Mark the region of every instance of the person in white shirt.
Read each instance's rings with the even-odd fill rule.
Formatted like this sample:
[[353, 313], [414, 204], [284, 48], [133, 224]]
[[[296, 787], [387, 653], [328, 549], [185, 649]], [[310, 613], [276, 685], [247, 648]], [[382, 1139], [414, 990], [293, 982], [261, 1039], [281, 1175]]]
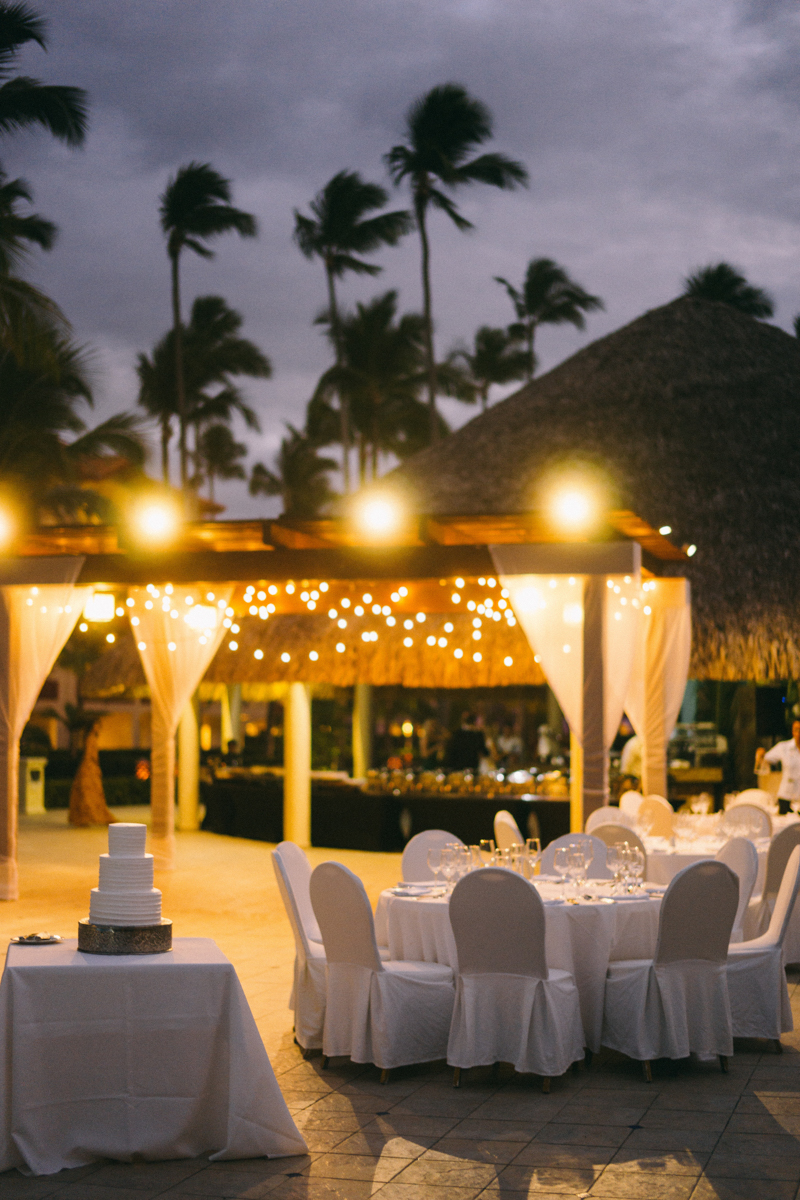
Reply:
[[757, 747], [755, 761], [756, 772], [763, 760], [770, 764], [780, 763], [782, 770], [782, 776], [777, 799], [786, 803], [781, 806], [783, 812], [787, 810], [791, 801], [800, 800], [800, 720], [793, 721], [791, 738], [777, 743], [769, 750], [765, 752], [763, 747]]

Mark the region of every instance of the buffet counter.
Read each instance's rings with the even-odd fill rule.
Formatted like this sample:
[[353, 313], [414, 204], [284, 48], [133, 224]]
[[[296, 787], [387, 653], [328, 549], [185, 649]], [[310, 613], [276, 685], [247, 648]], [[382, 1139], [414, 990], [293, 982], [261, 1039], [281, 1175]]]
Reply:
[[[311, 844], [325, 848], [399, 852], [412, 835], [429, 828], [444, 828], [469, 845], [493, 837], [494, 812], [505, 808], [513, 814], [524, 836], [531, 836], [531, 815], [536, 815], [543, 845], [569, 831], [570, 800], [533, 795], [524, 797], [503, 794], [409, 791], [398, 793], [367, 790], [350, 781], [325, 775], [311, 779]], [[248, 775], [242, 774], [201, 784], [201, 799], [207, 811], [201, 828], [210, 832], [277, 843], [283, 836], [283, 780], [279, 773]]]

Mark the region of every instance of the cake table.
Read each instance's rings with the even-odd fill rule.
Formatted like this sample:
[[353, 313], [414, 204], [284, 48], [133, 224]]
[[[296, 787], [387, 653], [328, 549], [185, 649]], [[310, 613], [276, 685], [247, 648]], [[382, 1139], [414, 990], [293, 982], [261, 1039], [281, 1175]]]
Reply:
[[211, 939], [178, 938], [169, 953], [119, 957], [83, 954], [74, 939], [58, 945], [10, 946], [0, 989], [0, 1171], [17, 1166], [27, 1173], [48, 1174], [101, 1159], [152, 1161], [210, 1155], [214, 1160], [304, 1154], [307, 1148], [289, 1113], [234, 968]]

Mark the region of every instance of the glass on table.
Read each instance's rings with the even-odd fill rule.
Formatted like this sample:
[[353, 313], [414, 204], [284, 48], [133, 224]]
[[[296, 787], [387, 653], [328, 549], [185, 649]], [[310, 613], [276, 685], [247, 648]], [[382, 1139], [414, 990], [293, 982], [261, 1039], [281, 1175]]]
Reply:
[[630, 873], [634, 882], [634, 886], [637, 891], [641, 890], [643, 877], [645, 870], [645, 858], [641, 850], [635, 846], [631, 846], [629, 850], [629, 855]]
[[580, 880], [584, 877], [586, 869], [585, 855], [581, 846], [577, 844], [572, 844], [567, 847], [568, 865], [567, 871], [576, 893], [579, 889]]
[[606, 847], [606, 862], [607, 868], [613, 873], [612, 887], [612, 891], [616, 891], [620, 886], [622, 879], [622, 861], [619, 844], [613, 844]]
[[479, 840], [479, 849], [484, 865], [493, 865], [495, 862], [496, 849], [494, 840]]
[[486, 865], [483, 860], [480, 844], [473, 844], [469, 846], [469, 850], [471, 858], [471, 867], [474, 869], [480, 868]]
[[445, 881], [446, 890], [449, 891], [456, 867], [453, 847], [447, 846], [440, 850], [441, 858], [441, 871]]
[[442, 868], [442, 847], [432, 848], [427, 849], [427, 865], [429, 869], [433, 874], [434, 878], [434, 884], [438, 886], [438, 876]]
[[569, 848], [564, 846], [556, 848], [553, 861], [553, 868], [560, 877], [560, 883], [564, 884], [569, 871]]

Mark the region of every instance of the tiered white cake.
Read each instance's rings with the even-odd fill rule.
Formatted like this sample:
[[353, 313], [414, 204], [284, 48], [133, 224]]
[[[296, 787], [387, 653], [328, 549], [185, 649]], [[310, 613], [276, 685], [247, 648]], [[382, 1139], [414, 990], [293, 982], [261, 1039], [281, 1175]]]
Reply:
[[143, 824], [131, 823], [116, 823], [108, 827], [109, 853], [101, 855], [99, 861], [99, 887], [91, 890], [89, 922], [101, 926], [144, 926], [159, 925], [161, 921], [162, 892], [153, 886], [154, 872], [153, 855], [145, 853], [147, 827]]

